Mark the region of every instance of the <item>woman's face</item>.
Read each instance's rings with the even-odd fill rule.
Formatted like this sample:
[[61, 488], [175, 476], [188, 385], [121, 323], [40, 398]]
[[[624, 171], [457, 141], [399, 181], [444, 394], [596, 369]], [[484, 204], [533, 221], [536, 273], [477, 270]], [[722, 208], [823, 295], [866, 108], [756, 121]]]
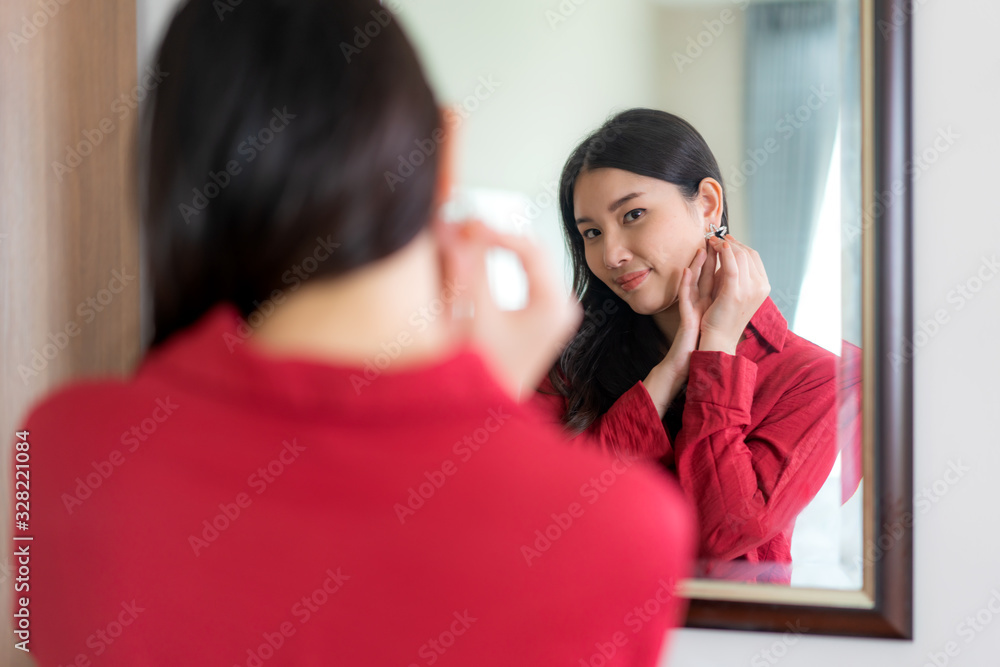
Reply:
[[[651, 315], [675, 304], [683, 269], [690, 265], [698, 249], [705, 247], [705, 235], [709, 223], [718, 224], [721, 214], [721, 201], [711, 202], [715, 189], [708, 184], [708, 198], [702, 194], [693, 202], [686, 199], [678, 186], [665, 181], [614, 168], [601, 168], [581, 173], [576, 180], [574, 191], [574, 208], [578, 231], [583, 238], [587, 264], [593, 273], [629, 304], [636, 313]], [[702, 181], [702, 192], [706, 191], [706, 183], [717, 184], [712, 178]]]

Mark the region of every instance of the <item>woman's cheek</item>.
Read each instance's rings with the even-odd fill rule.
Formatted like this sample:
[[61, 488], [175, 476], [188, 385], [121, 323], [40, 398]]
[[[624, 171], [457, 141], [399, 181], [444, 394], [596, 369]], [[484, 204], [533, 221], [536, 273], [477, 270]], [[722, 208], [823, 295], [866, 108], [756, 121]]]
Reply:
[[594, 275], [598, 277], [603, 283], [608, 284], [608, 277], [603, 267], [603, 262], [600, 261], [599, 253], [594, 250], [594, 248], [597, 244], [592, 243], [585, 248], [585, 256], [588, 267]]

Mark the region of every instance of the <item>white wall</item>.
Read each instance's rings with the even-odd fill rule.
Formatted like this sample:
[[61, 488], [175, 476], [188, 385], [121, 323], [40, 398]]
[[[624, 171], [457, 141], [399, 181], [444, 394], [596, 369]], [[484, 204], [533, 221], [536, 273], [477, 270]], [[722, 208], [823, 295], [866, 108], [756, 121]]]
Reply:
[[179, 0], [136, 0], [136, 13], [137, 27], [136, 34], [138, 55], [137, 60], [138, 68], [140, 73], [152, 58], [159, 43], [173, 14], [180, 5]]
[[[971, 300], [964, 300], [955, 289], [974, 278], [983, 265], [983, 256], [1000, 258], [998, 216], [991, 198], [997, 190], [995, 158], [1000, 155], [997, 107], [1000, 103], [1000, 46], [995, 33], [1000, 23], [1000, 4], [974, 0], [915, 0], [914, 26], [914, 150], [919, 153], [931, 148], [940, 131], [951, 127], [959, 138], [921, 172], [915, 185], [915, 320], [920, 324], [942, 310], [949, 320], [915, 354], [915, 491], [941, 481], [951, 462], [960, 462], [971, 469], [924, 513], [919, 513], [915, 531], [915, 642], [817, 637], [801, 637], [778, 663], [768, 663], [761, 653], [781, 640], [782, 635], [725, 631], [681, 630], [676, 633], [668, 663], [674, 667], [720, 667], [777, 664], [787, 667], [896, 666], [929, 664], [928, 652], [943, 652], [946, 642], [955, 641], [960, 652], [957, 657], [938, 656], [952, 665], [975, 667], [998, 664], [1000, 653], [1000, 616], [971, 636], [958, 626], [984, 608], [1000, 584], [1000, 500], [994, 492], [1000, 485], [1000, 431], [994, 421], [1000, 406], [1000, 275], [985, 282]], [[140, 61], [148, 54], [159, 16], [165, 18], [174, 0], [138, 0]]]
[[951, 127], [960, 137], [919, 175], [915, 184], [915, 272], [914, 311], [917, 325], [943, 310], [949, 319], [915, 354], [915, 492], [942, 480], [951, 460], [971, 469], [924, 513], [919, 513], [915, 530], [915, 641], [907, 642], [883, 640], [803, 637], [775, 664], [761, 655], [783, 636], [777, 634], [688, 630], [677, 632], [668, 662], [673, 667], [720, 667], [778, 664], [782, 667], [913, 666], [934, 665], [927, 653], [942, 653], [947, 642], [955, 641], [960, 652], [954, 657], [938, 655], [938, 664], [980, 667], [1000, 665], [1000, 614], [975, 634], [964, 620], [983, 609], [1000, 586], [1000, 433], [996, 421], [1000, 406], [1000, 344], [1000, 275], [984, 283], [973, 299], [965, 301], [955, 289], [977, 275], [985, 256], [1000, 259], [996, 198], [1000, 136], [997, 108], [1000, 103], [1000, 45], [995, 32], [1000, 23], [1000, 4], [975, 0], [916, 0], [912, 19], [914, 31], [914, 151], [930, 150], [939, 131]]
[[[717, 160], [725, 183], [731, 232], [739, 238], [747, 235], [746, 188], [733, 187], [732, 176], [747, 157], [743, 150], [744, 143], [743, 126], [745, 95], [744, 55], [746, 32], [746, 12], [731, 0], [723, 5], [702, 1], [701, 5], [684, 4], [662, 7], [658, 13], [658, 64], [655, 88], [659, 96], [657, 108], [676, 114], [691, 122], [705, 139]], [[699, 53], [691, 50], [697, 57], [690, 61], [676, 60], [687, 56], [693, 39], [706, 31], [706, 23], [718, 23], [723, 12], [728, 9], [723, 33]]]

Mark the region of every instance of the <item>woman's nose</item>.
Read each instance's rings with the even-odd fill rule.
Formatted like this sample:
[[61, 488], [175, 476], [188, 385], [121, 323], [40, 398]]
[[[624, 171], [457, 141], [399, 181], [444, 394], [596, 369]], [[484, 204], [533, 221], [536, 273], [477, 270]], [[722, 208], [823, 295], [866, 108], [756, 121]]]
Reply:
[[632, 255], [626, 246], [615, 236], [607, 235], [605, 239], [604, 258], [607, 269], [613, 269], [618, 268], [626, 264], [631, 259]]

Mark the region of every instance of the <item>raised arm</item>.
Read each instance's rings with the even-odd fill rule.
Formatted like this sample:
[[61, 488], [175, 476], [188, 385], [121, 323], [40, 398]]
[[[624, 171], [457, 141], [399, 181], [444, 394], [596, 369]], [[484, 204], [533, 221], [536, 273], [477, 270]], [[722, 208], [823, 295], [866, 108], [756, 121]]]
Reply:
[[[687, 379], [689, 360], [698, 343], [701, 313], [711, 301], [712, 275], [716, 260], [716, 250], [709, 248], [698, 250], [690, 265], [682, 271], [678, 295], [680, 324], [668, 351], [663, 360], [651, 369], [645, 379], [636, 383], [616, 400], [608, 411], [597, 418], [585, 432], [597, 442], [603, 451], [623, 457], [656, 459], [671, 455], [671, 445], [662, 421], [668, 407], [674, 400]], [[541, 386], [530, 400], [553, 421], [561, 425], [567, 410], [567, 399], [555, 391], [550, 381], [546, 377]], [[701, 271], [707, 265], [711, 270]]]
[[[651, 460], [662, 458], [672, 451], [670, 442], [656, 407], [642, 382], [638, 382], [619, 398], [605, 414], [601, 415], [591, 426], [581, 433], [569, 436], [575, 442], [586, 442], [588, 446], [598, 445], [603, 452], [623, 458], [637, 458]], [[567, 408], [567, 399], [556, 393], [547, 377], [540, 388], [530, 400], [552, 423], [562, 426], [562, 420]]]

